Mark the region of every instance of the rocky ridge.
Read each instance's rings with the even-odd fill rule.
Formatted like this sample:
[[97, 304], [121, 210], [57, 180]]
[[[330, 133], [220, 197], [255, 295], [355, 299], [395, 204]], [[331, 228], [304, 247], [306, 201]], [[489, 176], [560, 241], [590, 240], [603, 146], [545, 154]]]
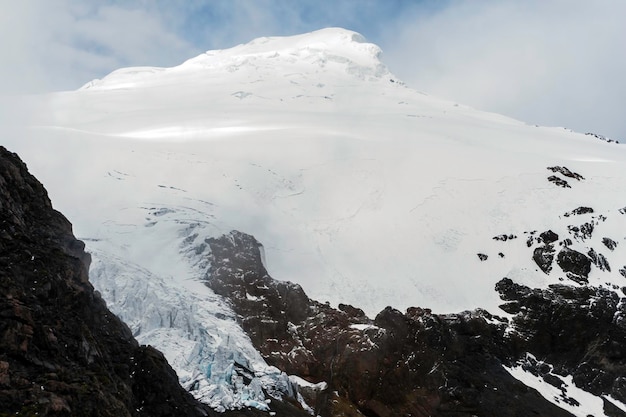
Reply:
[[[234, 231], [228, 235], [207, 241], [211, 249], [206, 285], [230, 300], [241, 321], [242, 326], [267, 361], [288, 373], [298, 375], [311, 384], [301, 384], [300, 392], [316, 415], [325, 416], [490, 416], [496, 409], [501, 416], [549, 415], [554, 416], [572, 415], [558, 404], [567, 404], [574, 408], [581, 405], [570, 396], [564, 377], [571, 375], [576, 386], [602, 398], [604, 411], [609, 416], [626, 416], [609, 398], [626, 402], [624, 389], [626, 330], [624, 323], [624, 304], [615, 292], [600, 288], [553, 285], [547, 290], [536, 290], [516, 284], [506, 277], [495, 286], [505, 302], [501, 308], [511, 315], [511, 319], [494, 316], [483, 310], [467, 311], [457, 314], [440, 315], [418, 307], [410, 308], [404, 313], [389, 307], [382, 311], [371, 321], [360, 309], [343, 304], [337, 309], [309, 299], [298, 285], [272, 280], [263, 266], [260, 245], [252, 236]], [[508, 370], [517, 366], [560, 388], [562, 394], [549, 400], [515, 378]], [[549, 233], [543, 239], [550, 241]]]
[[71, 225], [65, 217], [53, 209], [44, 187], [27, 172], [26, 165], [14, 154], [0, 147], [0, 275], [1, 294], [0, 299], [0, 415], [111, 416], [206, 416], [212, 413], [180, 388], [176, 375], [160, 352], [149, 346], [139, 346], [125, 324], [112, 314], [88, 281], [89, 255], [84, 252], [84, 244], [73, 237]]

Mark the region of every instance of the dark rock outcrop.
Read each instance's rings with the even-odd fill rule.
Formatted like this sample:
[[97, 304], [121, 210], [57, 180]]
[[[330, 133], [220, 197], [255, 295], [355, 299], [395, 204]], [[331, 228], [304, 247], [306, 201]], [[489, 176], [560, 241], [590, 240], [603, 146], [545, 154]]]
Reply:
[[606, 136], [598, 134], [592, 132], [588, 132], [584, 135], [590, 136], [608, 143], [613, 143], [617, 144], [621, 143], [617, 140], [611, 139], [612, 138], [607, 138]]
[[517, 236], [513, 234], [503, 234], [495, 236], [494, 235], [493, 240], [494, 240], [506, 242], [508, 240], [512, 240], [517, 238]]
[[606, 258], [603, 254], [596, 252], [593, 248], [588, 251], [588, 255], [593, 264], [597, 267], [602, 271], [606, 271], [610, 272], [611, 270], [610, 266], [607, 259]]
[[176, 375], [161, 353], [150, 347], [137, 345], [126, 325], [110, 312], [88, 281], [89, 255], [84, 252], [84, 244], [73, 237], [71, 225], [66, 218], [53, 209], [43, 186], [27, 172], [26, 165], [16, 156], [0, 146], [0, 415], [42, 416], [206, 416], [212, 412], [196, 401], [180, 387]]
[[[524, 351], [530, 353], [553, 367], [553, 375], [572, 375], [576, 385], [596, 395], [608, 394], [623, 402], [626, 398], [626, 391], [623, 385], [626, 372], [626, 304], [622, 302], [615, 292], [603, 288], [581, 287], [562, 285], [551, 285], [547, 290], [533, 289], [513, 283], [510, 279], [503, 279], [496, 286], [502, 298], [508, 302], [502, 306], [503, 310], [516, 314], [511, 323], [516, 332], [511, 337], [510, 346], [514, 347], [513, 357], [519, 356]], [[540, 373], [540, 363], [534, 369]]]
[[567, 181], [557, 176], [554, 175], [547, 177], [548, 181], [549, 181], [560, 187], [565, 188], [571, 188], [571, 187]]
[[551, 230], [547, 230], [549, 231], [542, 232], [539, 237], [540, 237], [541, 241], [546, 244], [546, 245], [554, 242], [558, 240], [559, 236]]
[[568, 230], [570, 234], [574, 237], [574, 239], [581, 242], [592, 237], [595, 226], [594, 222], [587, 222], [579, 226], [571, 226], [573, 225], [568, 226]]
[[[269, 363], [290, 373], [305, 377], [323, 373], [322, 369], [331, 366], [321, 359], [328, 356], [328, 352], [334, 349], [336, 337], [350, 329], [350, 325], [367, 323], [371, 322], [360, 309], [347, 305], [342, 305], [339, 311], [327, 305], [309, 299], [299, 285], [288, 282], [274, 280], [267, 273], [261, 261], [260, 250], [261, 245], [252, 236], [235, 231], [218, 239], [207, 239], [211, 249], [210, 260], [211, 267], [207, 275], [207, 285], [217, 293], [229, 299], [240, 319], [243, 328]], [[358, 330], [354, 329], [352, 333], [358, 334]], [[312, 349], [311, 344], [319, 345]]]
[[[557, 386], [563, 385], [562, 375], [574, 374], [578, 385], [597, 394], [609, 394], [623, 402], [625, 393], [619, 379], [626, 371], [623, 359], [625, 308], [611, 291], [559, 286], [543, 291], [520, 286], [507, 279], [498, 282], [497, 289], [506, 303], [502, 308], [515, 316], [511, 323], [481, 310], [436, 316], [428, 309], [413, 307], [404, 313], [388, 307], [371, 320], [358, 308], [341, 304], [338, 310], [310, 299], [294, 284], [274, 281], [263, 267], [258, 244], [255, 239], [237, 231], [217, 239], [207, 240], [211, 250], [210, 269], [207, 274], [207, 284], [229, 299], [254, 343], [268, 362], [291, 374], [297, 374], [313, 383], [327, 382], [326, 388], [303, 394], [318, 416], [464, 416], [521, 416], [536, 415], [565, 416], [569, 414], [517, 380], [506, 370], [504, 366], [522, 366], [530, 372], [540, 372], [545, 381]], [[575, 403], [563, 387], [562, 401]], [[300, 308], [289, 307], [300, 302]]]
[[535, 248], [533, 252], [533, 259], [535, 262], [544, 273], [549, 274], [552, 269], [552, 262], [553, 264], [555, 250], [553, 244], [545, 244], [545, 245]]
[[588, 275], [591, 269], [591, 260], [587, 256], [568, 247], [563, 247], [557, 256], [557, 263], [561, 269], [565, 272], [567, 277], [572, 280], [579, 283], [588, 283]]
[[564, 176], [570, 178], [575, 179], [579, 181], [584, 180], [583, 176], [577, 173], [573, 172], [566, 167], [562, 166], [554, 166], [552, 167], [548, 167], [547, 169], [555, 173], [559, 173]]
[[531, 231], [529, 232], [525, 232], [523, 233], [528, 235], [528, 236], [526, 240], [526, 244], [530, 249], [537, 239], [535, 236], [536, 232], [537, 231]]
[[[583, 176], [577, 173], [573, 172], [566, 167], [562, 166], [554, 166], [546, 168], [554, 173], [560, 174], [565, 177], [577, 180], [577, 181], [584, 180]], [[548, 181], [549, 181], [560, 187], [565, 188], [572, 188], [568, 182], [568, 181], [556, 175], [552, 175], [548, 177]]]
[[564, 214], [565, 217], [569, 217], [575, 215], [579, 215], [591, 213], [595, 213], [594, 212], [593, 208], [589, 207], [584, 207], [582, 206]]
[[609, 250], [614, 251], [617, 246], [618, 243], [612, 239], [608, 238], [609, 237], [604, 237], [602, 240], [602, 242]]

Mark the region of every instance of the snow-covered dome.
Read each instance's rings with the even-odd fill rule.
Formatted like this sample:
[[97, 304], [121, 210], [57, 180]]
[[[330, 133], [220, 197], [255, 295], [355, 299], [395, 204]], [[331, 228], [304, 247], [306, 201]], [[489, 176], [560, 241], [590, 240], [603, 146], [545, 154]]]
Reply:
[[170, 68], [148, 67], [133, 67], [116, 70], [102, 79], [90, 81], [82, 88], [112, 89], [137, 87], [143, 85], [153, 85], [160, 82], [165, 83], [178, 82], [182, 73], [188, 81], [198, 82], [198, 77], [213, 78], [225, 73], [239, 72], [243, 76], [268, 78], [277, 76], [290, 77], [302, 75], [313, 75], [320, 79], [326, 76], [366, 80], [385, 78], [390, 76], [388, 69], [380, 60], [382, 52], [378, 46], [367, 42], [359, 33], [339, 28], [327, 28], [306, 34], [282, 37], [262, 37], [228, 49], [211, 50], [189, 60], [178, 66]]
[[258, 38], [248, 43], [239, 45], [229, 49], [208, 51], [204, 54], [185, 62], [182, 66], [205, 65], [213, 65], [217, 63], [239, 62], [244, 59], [265, 58], [277, 58], [282, 57], [289, 61], [303, 59], [313, 62], [318, 62], [328, 60], [366, 67], [375, 67], [382, 65], [379, 59], [382, 52], [378, 46], [367, 42], [363, 36], [356, 32], [338, 28], [328, 28], [301, 35], [282, 37], [266, 37]]

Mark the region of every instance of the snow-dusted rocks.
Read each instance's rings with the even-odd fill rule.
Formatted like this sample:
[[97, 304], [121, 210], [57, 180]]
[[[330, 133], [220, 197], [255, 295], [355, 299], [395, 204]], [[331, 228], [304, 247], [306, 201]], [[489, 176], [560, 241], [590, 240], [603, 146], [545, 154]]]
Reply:
[[[522, 355], [517, 362], [522, 368], [561, 390], [564, 395], [547, 398], [553, 402], [565, 401], [569, 405], [573, 404], [568, 398], [566, 385], [571, 385], [571, 380], [580, 389], [600, 397], [604, 415], [623, 415], [626, 411], [623, 406], [626, 382], [623, 360], [625, 356], [626, 328], [624, 324], [625, 304], [618, 294], [606, 289], [560, 285], [554, 285], [546, 290], [535, 290], [515, 284], [508, 278], [497, 283], [497, 289], [507, 302], [502, 308], [508, 312], [514, 314], [511, 324], [513, 331], [510, 336], [519, 343], [518, 349], [531, 353], [538, 361], [530, 360]], [[585, 415], [585, 401], [575, 399], [575, 415]], [[571, 412], [571, 408], [563, 407]]]
[[[427, 309], [412, 306], [405, 314], [388, 306], [372, 321], [358, 308], [341, 304], [338, 310], [308, 299], [299, 286], [270, 278], [261, 260], [261, 245], [251, 236], [233, 231], [223, 237], [206, 240], [211, 250], [207, 284], [230, 301], [255, 345], [272, 364], [309, 380], [298, 385], [304, 405], [317, 415], [406, 415], [423, 416], [457, 412], [461, 415], [489, 415], [496, 409], [500, 415], [586, 415], [591, 409], [595, 415], [622, 415], [625, 396], [622, 385], [625, 333], [623, 304], [615, 292], [605, 289], [554, 285], [546, 290], [536, 290], [502, 279], [495, 288], [505, 301], [501, 308], [510, 315], [509, 319], [492, 315], [484, 310], [468, 311], [457, 314], [438, 315]], [[541, 234], [544, 243], [554, 243], [558, 237], [548, 232]]]

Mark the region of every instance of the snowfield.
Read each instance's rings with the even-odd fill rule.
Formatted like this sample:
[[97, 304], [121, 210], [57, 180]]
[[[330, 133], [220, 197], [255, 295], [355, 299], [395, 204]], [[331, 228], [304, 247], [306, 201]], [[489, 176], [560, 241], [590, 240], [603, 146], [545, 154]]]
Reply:
[[[210, 51], [173, 68], [126, 68], [86, 84], [82, 89], [28, 99], [39, 108], [27, 126], [6, 143], [47, 187], [55, 207], [73, 222], [75, 234], [85, 242], [94, 259], [90, 277], [112, 309], [128, 323], [140, 342], [161, 348], [186, 387], [197, 387], [196, 395], [219, 409], [250, 404], [265, 409], [262, 387], [279, 396], [293, 388], [287, 376], [266, 365], [237, 324], [230, 307], [200, 282], [206, 268], [204, 239], [237, 230], [254, 235], [264, 246], [266, 265], [273, 278], [298, 282], [312, 299], [357, 305], [372, 316], [389, 304], [399, 309], [418, 305], [442, 314], [480, 307], [504, 316], [494, 284], [505, 276], [530, 287], [543, 287], [567, 278], [557, 266], [547, 275], [539, 269], [526, 242], [530, 232], [553, 231], [564, 239], [570, 227], [604, 216], [589, 239], [573, 239], [571, 248], [586, 253], [607, 237], [618, 243], [614, 249], [602, 251], [613, 271], [591, 270], [589, 284], [613, 288], [624, 286], [619, 269], [626, 266], [626, 215], [620, 212], [626, 205], [626, 147], [562, 128], [539, 127], [428, 96], [403, 85], [379, 60], [382, 51], [355, 33], [341, 29], [328, 29], [289, 38], [262, 38], [228, 50]], [[553, 166], [565, 166], [585, 179], [564, 178], [571, 188], [562, 188], [547, 180]], [[256, 373], [256, 391], [238, 386], [235, 364]], [[564, 216], [580, 206], [593, 207], [594, 213]], [[504, 242], [492, 238], [503, 234], [518, 237]], [[524, 372], [511, 368], [510, 373], [521, 379]]]

